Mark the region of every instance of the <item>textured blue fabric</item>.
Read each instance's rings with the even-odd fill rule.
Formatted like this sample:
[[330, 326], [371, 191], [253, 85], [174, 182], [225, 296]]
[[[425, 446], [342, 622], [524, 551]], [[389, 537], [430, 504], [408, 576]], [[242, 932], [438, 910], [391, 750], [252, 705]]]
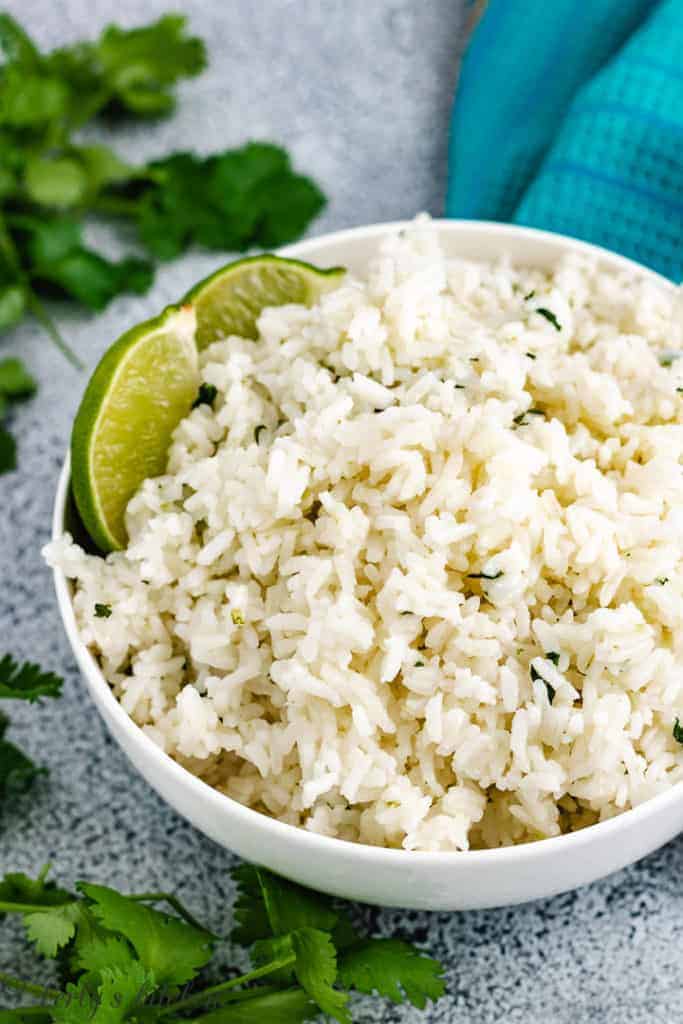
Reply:
[[683, 276], [683, 0], [599, 0], [578, 4], [573, 0], [490, 0], [466, 53], [455, 103], [451, 136], [447, 215], [457, 217], [513, 221], [582, 238], [621, 252], [679, 281]]

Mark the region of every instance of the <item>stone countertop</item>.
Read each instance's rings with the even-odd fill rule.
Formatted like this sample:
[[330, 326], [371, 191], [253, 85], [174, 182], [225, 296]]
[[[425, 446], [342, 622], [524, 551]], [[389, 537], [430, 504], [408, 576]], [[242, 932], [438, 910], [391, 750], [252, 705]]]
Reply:
[[[193, 29], [209, 42], [210, 64], [204, 75], [181, 86], [179, 112], [167, 121], [120, 131], [119, 149], [135, 161], [183, 148], [205, 152], [257, 138], [286, 143], [298, 167], [316, 176], [331, 199], [313, 232], [410, 216], [422, 209], [438, 215], [442, 209], [449, 110], [465, 29], [465, 0], [351, 0], [338, 4], [309, 0], [185, 0], [181, 5], [162, 0], [31, 0], [30, 4], [12, 0], [4, 4], [46, 48], [94, 34], [110, 19], [132, 26], [174, 7], [187, 11]], [[212, 927], [225, 933], [232, 895], [228, 870], [234, 858], [198, 833], [160, 801], [130, 766], [108, 734], [85, 694], [59, 622], [50, 577], [39, 556], [47, 538], [55, 483], [84, 381], [30, 324], [0, 340], [0, 354], [21, 353], [40, 380], [40, 395], [17, 412], [14, 429], [20, 440], [20, 470], [0, 479], [0, 650], [31, 658], [65, 675], [65, 696], [38, 709], [12, 706], [13, 738], [51, 771], [5, 816], [0, 837], [0, 869], [35, 872], [48, 860], [65, 884], [82, 877], [132, 890], [173, 889]], [[631, 868], [583, 890], [516, 908], [456, 914], [357, 909], [359, 916], [379, 933], [405, 935], [441, 959], [446, 965], [449, 995], [425, 1013], [368, 1000], [358, 1002], [359, 1021], [470, 1024], [545, 1020], [570, 1024], [668, 1024], [678, 1017], [683, 909], [683, 840], [678, 840]], [[194, 253], [161, 269], [147, 297], [121, 297], [97, 318], [60, 313], [60, 326], [90, 368], [120, 330], [159, 309], [223, 260], [219, 254]], [[9, 923], [0, 926], [0, 968], [35, 977], [32, 958]]]

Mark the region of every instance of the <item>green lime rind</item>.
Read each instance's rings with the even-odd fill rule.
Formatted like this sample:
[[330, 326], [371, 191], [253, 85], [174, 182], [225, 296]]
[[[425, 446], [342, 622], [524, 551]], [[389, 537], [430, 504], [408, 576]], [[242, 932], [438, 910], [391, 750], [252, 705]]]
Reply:
[[198, 355], [194, 339], [196, 319], [191, 305], [168, 306], [158, 317], [134, 327], [122, 335], [104, 355], [89, 382], [74, 422], [71, 439], [71, 470], [73, 495], [84, 526], [97, 547], [105, 553], [126, 547], [125, 510], [130, 499], [145, 479], [159, 475], [165, 470], [168, 449], [174, 428], [190, 411], [199, 387]]
[[194, 286], [182, 301], [194, 305], [197, 313], [196, 343], [200, 350], [215, 341], [233, 335], [253, 339], [257, 338], [257, 319], [265, 307], [293, 303], [313, 305], [321, 295], [337, 287], [346, 271], [344, 267], [319, 268], [301, 261], [265, 254], [238, 260], [221, 268]]

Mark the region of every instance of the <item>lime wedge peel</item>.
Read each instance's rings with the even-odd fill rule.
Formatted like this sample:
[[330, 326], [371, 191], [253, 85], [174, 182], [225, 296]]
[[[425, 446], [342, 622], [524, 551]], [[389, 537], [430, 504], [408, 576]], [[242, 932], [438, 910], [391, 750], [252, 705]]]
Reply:
[[160, 316], [134, 327], [119, 338], [103, 357], [89, 382], [74, 423], [71, 444], [73, 494], [85, 528], [99, 548], [106, 553], [126, 546], [125, 510], [129, 501], [144, 479], [158, 475], [165, 470], [167, 452], [173, 430], [190, 411], [199, 387], [198, 355], [195, 342], [196, 316], [190, 305], [168, 307]]
[[84, 527], [98, 548], [105, 553], [126, 547], [125, 511], [128, 503], [145, 479], [160, 475], [166, 469], [167, 453], [174, 428], [190, 412], [199, 388], [198, 351], [214, 341], [232, 335], [256, 339], [258, 316], [265, 307], [293, 303], [313, 305], [321, 295], [337, 287], [346, 269], [339, 267], [321, 269], [300, 261], [267, 254], [234, 261], [195, 285], [178, 306], [170, 306], [158, 316], [133, 328], [120, 337], [104, 355], [88, 384], [74, 423], [71, 442], [71, 467], [73, 496]]
[[257, 320], [264, 307], [294, 303], [313, 305], [321, 295], [338, 287], [346, 268], [336, 267], [321, 269], [301, 261], [266, 254], [243, 259], [224, 266], [194, 286], [183, 299], [183, 303], [190, 303], [195, 307], [197, 315], [197, 345], [200, 350], [218, 339], [234, 335], [253, 339], [257, 338]]

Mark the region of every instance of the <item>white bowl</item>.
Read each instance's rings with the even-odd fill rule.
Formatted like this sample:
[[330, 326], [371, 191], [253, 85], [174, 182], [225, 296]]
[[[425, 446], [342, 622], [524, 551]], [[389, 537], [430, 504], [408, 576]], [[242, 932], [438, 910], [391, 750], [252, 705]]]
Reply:
[[[93, 700], [113, 736], [145, 779], [176, 811], [219, 844], [302, 884], [336, 895], [382, 905], [425, 909], [454, 910], [503, 906], [552, 895], [583, 885], [629, 864], [661, 846], [683, 829], [683, 783], [620, 816], [571, 834], [514, 847], [472, 852], [422, 853], [373, 847], [321, 836], [269, 818], [242, 805], [208, 786], [164, 754], [131, 720], [114, 697], [95, 660], [79, 638], [70, 596], [70, 586], [61, 571], [54, 571], [57, 599], [67, 635]], [[446, 251], [472, 258], [491, 259], [506, 251], [515, 261], [547, 269], [567, 250], [597, 254], [605, 267], [636, 270], [671, 288], [671, 282], [621, 257], [565, 237], [514, 226], [480, 222], [436, 221]], [[382, 235], [406, 224], [380, 224], [331, 234], [288, 247], [282, 253], [325, 265], [340, 264], [362, 271]], [[54, 512], [53, 536], [62, 534], [70, 474], [68, 457], [60, 477]]]

